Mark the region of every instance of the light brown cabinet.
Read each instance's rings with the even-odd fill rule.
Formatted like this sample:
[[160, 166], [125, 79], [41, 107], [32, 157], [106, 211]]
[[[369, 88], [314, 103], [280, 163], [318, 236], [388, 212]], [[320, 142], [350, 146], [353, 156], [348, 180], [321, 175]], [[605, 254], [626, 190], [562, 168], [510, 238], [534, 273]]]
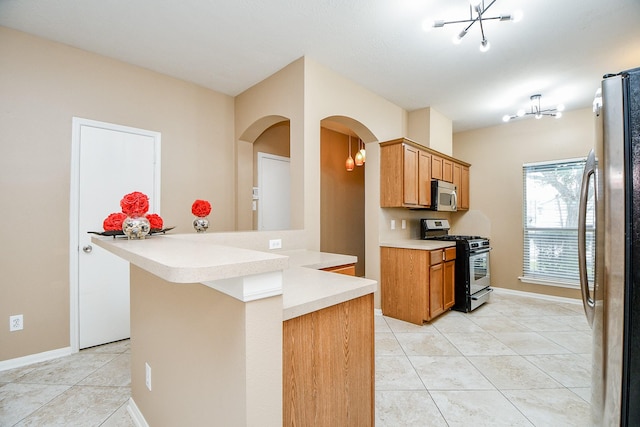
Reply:
[[458, 186], [458, 205], [461, 210], [469, 209], [469, 164], [444, 155], [405, 138], [387, 141], [380, 144], [380, 207], [430, 208], [432, 202], [431, 187], [431, 180], [436, 179], [451, 182]]
[[432, 155], [422, 150], [419, 150], [418, 167], [418, 205], [427, 207], [431, 206], [431, 175]]
[[457, 186], [458, 202], [458, 210], [469, 210], [469, 167], [457, 163], [453, 163], [453, 184]]
[[430, 180], [431, 174], [431, 155], [413, 145], [400, 143], [381, 146], [381, 196], [380, 201], [381, 207], [398, 207], [421, 208], [429, 207], [431, 202]]
[[452, 183], [453, 181], [453, 165], [454, 163], [450, 160], [446, 159], [442, 159], [442, 180], [448, 182]]
[[433, 179], [442, 180], [443, 176], [443, 167], [442, 158], [438, 156], [434, 155], [432, 157], [432, 171], [431, 178]]
[[431, 178], [448, 182], [453, 182], [453, 166], [454, 162], [452, 160], [446, 159], [436, 155], [432, 155], [432, 171]]
[[332, 267], [330, 267], [322, 269], [324, 271], [332, 272], [346, 275], [355, 276], [355, 264], [349, 264], [345, 265], [338, 266]]
[[432, 251], [413, 249], [381, 247], [381, 285], [382, 311], [384, 315], [420, 325], [425, 321], [429, 321], [450, 309], [454, 304], [455, 261], [456, 251], [455, 247], [436, 250]]
[[374, 425], [375, 391], [373, 293], [283, 322], [283, 426], [370, 426]]
[[454, 305], [455, 262], [456, 252], [455, 247], [430, 252], [430, 287], [432, 296], [430, 299], [430, 314], [432, 318], [446, 311]]

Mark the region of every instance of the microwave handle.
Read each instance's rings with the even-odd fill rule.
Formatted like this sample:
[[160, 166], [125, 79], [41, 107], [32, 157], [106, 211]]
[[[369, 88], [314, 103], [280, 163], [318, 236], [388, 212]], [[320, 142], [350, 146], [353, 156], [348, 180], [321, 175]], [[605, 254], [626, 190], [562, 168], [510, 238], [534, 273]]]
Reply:
[[454, 190], [452, 193], [453, 204], [452, 206], [453, 210], [457, 210], [457, 192]]

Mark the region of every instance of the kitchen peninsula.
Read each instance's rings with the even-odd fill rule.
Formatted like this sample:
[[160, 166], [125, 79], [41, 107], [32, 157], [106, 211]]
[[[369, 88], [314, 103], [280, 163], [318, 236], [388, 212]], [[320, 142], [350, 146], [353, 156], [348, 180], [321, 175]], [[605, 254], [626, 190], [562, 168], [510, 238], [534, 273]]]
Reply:
[[[375, 281], [319, 270], [356, 263], [355, 257], [307, 251], [284, 243], [282, 251], [256, 251], [256, 242], [268, 238], [259, 232], [243, 233], [221, 233], [154, 236], [140, 241], [94, 237], [92, 242], [131, 262], [131, 392], [130, 413], [150, 425], [242, 425], [280, 426], [284, 424], [306, 425], [310, 420], [327, 417], [325, 424], [340, 425], [346, 420], [359, 425], [372, 424], [374, 403], [373, 326], [373, 293], [376, 287]], [[243, 237], [253, 242], [245, 248], [228, 245], [233, 242], [242, 244]]]

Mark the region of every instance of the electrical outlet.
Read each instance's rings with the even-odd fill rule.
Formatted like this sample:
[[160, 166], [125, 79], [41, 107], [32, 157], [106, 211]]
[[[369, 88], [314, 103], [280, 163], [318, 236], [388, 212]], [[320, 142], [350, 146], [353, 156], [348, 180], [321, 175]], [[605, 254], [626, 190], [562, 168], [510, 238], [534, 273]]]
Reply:
[[395, 220], [391, 220], [390, 222], [390, 226], [391, 230], [395, 230], [396, 226], [396, 222]]
[[145, 383], [148, 390], [150, 391], [152, 390], [151, 373], [151, 368], [149, 364], [145, 362]]
[[9, 321], [10, 324], [9, 327], [10, 332], [16, 331], [23, 330], [24, 325], [23, 324], [23, 316], [21, 313], [20, 315], [16, 315], [10, 316]]
[[401, 222], [401, 227], [402, 229], [406, 229], [406, 221], [404, 218]]
[[272, 239], [270, 240], [269, 241], [269, 249], [278, 249], [282, 248], [282, 240], [280, 239]]

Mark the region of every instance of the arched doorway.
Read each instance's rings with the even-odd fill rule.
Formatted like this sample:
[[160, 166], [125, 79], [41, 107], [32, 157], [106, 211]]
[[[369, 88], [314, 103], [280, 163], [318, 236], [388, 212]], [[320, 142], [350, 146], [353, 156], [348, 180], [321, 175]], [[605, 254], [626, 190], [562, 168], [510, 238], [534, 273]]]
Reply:
[[[261, 221], [265, 216], [264, 210], [269, 206], [276, 208], [281, 208], [290, 203], [266, 203], [265, 197], [269, 194], [281, 196], [285, 193], [290, 194], [290, 185], [288, 180], [285, 184], [287, 188], [273, 188], [269, 191], [265, 188], [261, 188], [268, 182], [270, 186], [279, 185], [273, 180], [282, 173], [277, 173], [281, 168], [274, 165], [287, 163], [290, 157], [290, 120], [282, 116], [273, 115], [264, 117], [254, 123], [241, 134], [237, 147], [238, 164], [237, 171], [237, 230], [257, 230]], [[268, 168], [263, 168], [261, 173], [259, 158], [273, 165]], [[289, 229], [291, 224], [283, 225], [278, 221], [277, 229]], [[269, 180], [261, 179], [260, 174], [266, 170], [269, 175]], [[286, 216], [275, 212], [272, 216], [281, 217]], [[286, 217], [290, 217], [290, 212], [287, 212]], [[261, 229], [274, 229], [268, 227], [264, 227]]]
[[347, 171], [345, 164], [349, 151], [349, 144], [351, 144], [351, 155], [355, 158], [357, 152], [365, 146], [364, 140], [374, 141], [373, 134], [360, 123], [350, 118], [342, 116], [332, 116], [321, 121], [320, 156], [321, 167], [320, 228], [320, 249], [324, 252], [338, 253], [358, 256], [356, 275], [361, 277], [365, 275], [365, 181], [366, 160], [361, 166], [354, 166], [353, 171]]

